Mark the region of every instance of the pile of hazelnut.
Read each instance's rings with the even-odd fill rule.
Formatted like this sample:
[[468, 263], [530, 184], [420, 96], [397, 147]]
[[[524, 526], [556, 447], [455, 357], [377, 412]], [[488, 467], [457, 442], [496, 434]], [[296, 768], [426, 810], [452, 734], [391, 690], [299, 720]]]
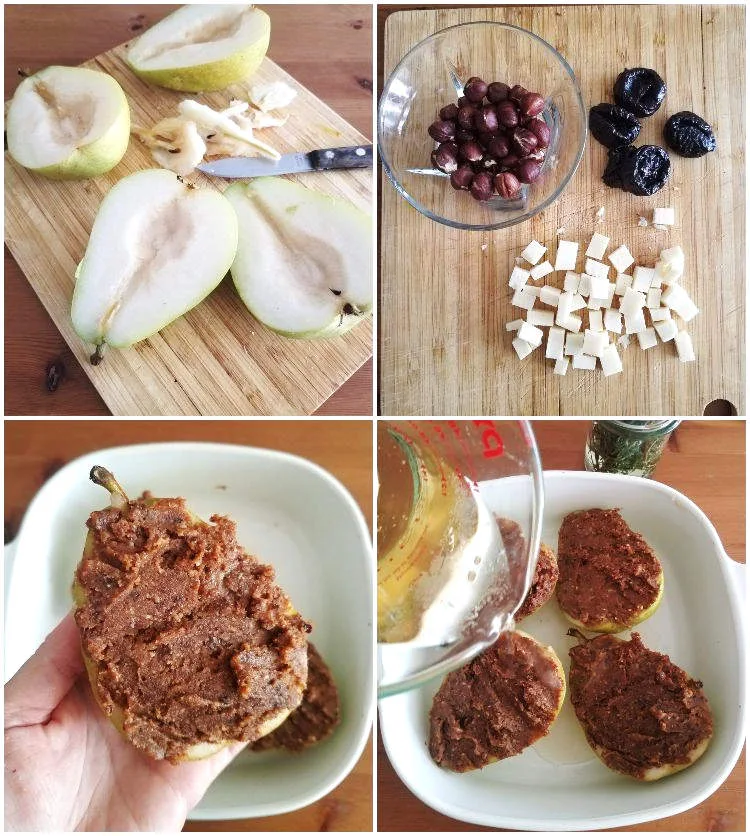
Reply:
[[501, 82], [486, 83], [478, 77], [471, 77], [457, 103], [444, 106], [439, 112], [439, 119], [430, 125], [428, 133], [438, 144], [431, 156], [432, 166], [450, 175], [450, 182], [455, 190], [468, 190], [477, 201], [484, 201], [497, 194], [506, 199], [517, 198], [522, 183], [533, 183], [540, 175], [544, 158], [550, 141], [550, 129], [541, 116], [545, 106], [545, 99], [538, 92], [530, 92], [519, 85], [511, 86]]

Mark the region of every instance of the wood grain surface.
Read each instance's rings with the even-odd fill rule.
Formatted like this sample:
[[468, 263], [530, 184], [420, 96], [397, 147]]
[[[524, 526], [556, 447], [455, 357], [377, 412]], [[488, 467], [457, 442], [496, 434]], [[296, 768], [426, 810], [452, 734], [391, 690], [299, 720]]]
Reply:
[[[745, 423], [740, 421], [723, 421], [689, 420], [683, 422], [672, 436], [665, 452], [654, 473], [654, 479], [680, 491], [700, 507], [716, 528], [727, 553], [736, 561], [745, 563], [746, 509], [745, 467]], [[745, 750], [723, 785], [711, 796], [693, 809], [669, 818], [618, 829], [623, 831], [660, 832], [745, 831]], [[488, 828], [466, 824], [437, 813], [413, 796], [396, 775], [379, 738], [378, 755], [377, 816], [379, 831], [480, 831]], [[533, 426], [545, 470], [582, 470], [584, 447], [590, 423], [582, 421], [554, 421], [534, 420]]]
[[[227, 279], [208, 301], [156, 337], [131, 351], [110, 353], [110, 369], [89, 367], [86, 348], [69, 326], [68, 307], [73, 282], [70, 267], [81, 257], [100, 196], [118, 179], [136, 168], [155, 165], [134, 139], [125, 158], [109, 175], [83, 184], [51, 183], [6, 163], [6, 236], [64, 336], [64, 340], [42, 309], [7, 249], [5, 258], [6, 414], [255, 414], [306, 414], [315, 410], [330, 414], [372, 414], [371, 322], [361, 323], [350, 334], [328, 341], [303, 342], [281, 338], [259, 325], [243, 307]], [[272, 25], [270, 56], [311, 90], [298, 98], [292, 120], [274, 136], [281, 150], [361, 141], [371, 133], [372, 69], [371, 57], [372, 9], [368, 6], [277, 6], [268, 7]], [[5, 94], [10, 96], [18, 81], [17, 67], [35, 70], [52, 63], [75, 64], [141, 32], [176, 6], [14, 6], [6, 10]], [[121, 51], [98, 62], [117, 77], [131, 101], [134, 123], [147, 124], [171, 111], [183, 95], [144, 85], [121, 64]], [[370, 207], [371, 176], [365, 171], [300, 177], [309, 187], [343, 196]], [[271, 61], [265, 61], [258, 77], [283, 77]], [[206, 95], [205, 102], [223, 102], [230, 93]], [[200, 175], [191, 179], [205, 186], [210, 180]]]
[[[341, 421], [330, 420], [246, 421], [126, 421], [110, 419], [91, 421], [9, 420], [5, 421], [5, 542], [15, 536], [25, 509], [42, 484], [66, 463], [79, 455], [109, 446], [169, 441], [211, 441], [255, 446], [286, 451], [307, 458], [331, 472], [350, 492], [372, 526], [372, 423], [365, 420]], [[349, 776], [331, 793], [314, 804], [294, 812], [274, 817], [229, 821], [204, 821], [188, 824], [186, 830], [209, 831], [368, 831], [372, 829], [372, 747], [370, 743]]]
[[[586, 107], [610, 99], [613, 82], [623, 67], [655, 67], [669, 86], [666, 101], [654, 116], [644, 120], [638, 144], [663, 143], [661, 132], [669, 114], [691, 109], [711, 123], [717, 135], [718, 150], [696, 161], [671, 154], [672, 173], [667, 186], [650, 199], [606, 187], [601, 180], [607, 150], [590, 137], [580, 167], [557, 202], [527, 222], [496, 232], [464, 232], [430, 221], [402, 199], [382, 174], [379, 346], [381, 414], [438, 415], [702, 415], [707, 404], [719, 398], [730, 402], [741, 416], [745, 409], [745, 225], [744, 126], [745, 6], [656, 5], [526, 6], [515, 7], [378, 9], [384, 25], [381, 85], [399, 60], [423, 38], [447, 26], [477, 20], [504, 21], [531, 30], [554, 46], [574, 68]], [[540, 350], [519, 362], [503, 324], [524, 314], [512, 305], [507, 283], [515, 258], [532, 238], [546, 244], [554, 257], [558, 229], [565, 229], [563, 238], [581, 242], [581, 257], [594, 230], [611, 237], [610, 251], [625, 242], [640, 264], [653, 264], [661, 249], [680, 243], [687, 254], [684, 285], [702, 311], [689, 325], [698, 362], [679, 364], [672, 344], [642, 352], [635, 341], [623, 352], [624, 373], [612, 376], [570, 369], [565, 377], [556, 376]], [[663, 205], [675, 207], [676, 225], [667, 232], [637, 226], [638, 218]], [[562, 286], [563, 273], [555, 273], [551, 284]], [[604, 206], [605, 220], [597, 225], [596, 212]]]

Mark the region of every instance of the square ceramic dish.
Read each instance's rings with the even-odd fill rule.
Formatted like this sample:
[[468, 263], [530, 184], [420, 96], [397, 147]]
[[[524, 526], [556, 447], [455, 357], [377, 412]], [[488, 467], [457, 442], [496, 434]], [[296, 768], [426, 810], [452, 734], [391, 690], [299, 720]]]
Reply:
[[248, 551], [276, 568], [278, 579], [297, 607], [314, 626], [311, 637], [330, 666], [341, 694], [342, 720], [333, 737], [301, 754], [278, 752], [242, 753], [211, 787], [190, 817], [198, 819], [224, 819], [273, 815], [306, 806], [331, 791], [352, 770], [369, 736], [374, 698], [372, 614], [373, 564], [370, 534], [359, 507], [340, 483], [317, 465], [288, 454], [254, 448], [214, 444], [174, 443], [115, 448], [86, 455], [66, 465], [43, 486], [29, 507], [14, 545], [15, 557], [6, 587], [6, 625], [5, 676], [7, 681], [71, 606], [70, 585], [83, 548], [88, 513], [106, 505], [106, 494], [87, 479], [94, 463], [108, 467], [132, 496], [148, 489], [157, 496], [185, 496], [191, 509], [204, 519], [215, 513], [227, 515], [238, 523], [238, 538]]
[[[690, 769], [648, 785], [610, 771], [592, 753], [576, 720], [568, 699], [547, 737], [520, 755], [473, 772], [457, 774], [436, 766], [427, 750], [429, 708], [440, 682], [380, 701], [379, 712], [380, 729], [390, 761], [406, 786], [426, 804], [444, 814], [474, 824], [518, 830], [568, 831], [621, 827], [676, 814], [701, 802], [721, 785], [739, 757], [744, 737], [745, 646], [738, 589], [744, 588], [744, 567], [730, 560], [708, 518], [691, 501], [667, 486], [646, 479], [616, 475], [561, 471], [545, 473], [543, 541], [556, 550], [558, 529], [566, 513], [592, 507], [619, 508], [630, 527], [641, 533], [658, 554], [665, 573], [665, 594], [657, 613], [637, 627], [647, 647], [667, 654], [690, 674], [702, 681], [714, 715], [715, 733], [706, 754]], [[553, 599], [521, 624], [519, 628], [554, 648], [568, 673], [568, 650], [575, 641], [564, 635], [569, 626]], [[490, 510], [510, 518], [523, 509], [529, 482], [515, 479], [511, 490], [508, 479], [485, 483], [482, 489]]]

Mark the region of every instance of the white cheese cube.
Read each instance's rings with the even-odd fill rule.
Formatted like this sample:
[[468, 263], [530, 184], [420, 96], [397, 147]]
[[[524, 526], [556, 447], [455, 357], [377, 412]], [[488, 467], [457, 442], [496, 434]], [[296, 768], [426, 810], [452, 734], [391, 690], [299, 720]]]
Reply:
[[654, 326], [662, 341], [667, 342], [673, 339], [678, 332], [676, 323], [672, 319], [659, 322], [656, 322]]
[[621, 311], [612, 308], [605, 310], [604, 314], [603, 323], [606, 330], [619, 335], [622, 331], [622, 316]]
[[573, 359], [572, 364], [574, 369], [594, 370], [596, 366], [596, 357], [581, 353], [573, 354]]
[[512, 344], [518, 356], [521, 360], [530, 354], [534, 349], [534, 347], [522, 339], [517, 337], [513, 339]]
[[522, 252], [521, 257], [532, 265], [536, 265], [547, 250], [547, 248], [535, 240], [532, 240]]
[[559, 240], [554, 269], [557, 270], [567, 270], [565, 271], [575, 270], [579, 243], [565, 240]]
[[569, 309], [571, 313], [576, 311], [581, 310], [586, 308], [586, 301], [581, 294], [574, 294], [572, 299], [571, 304]]
[[625, 274], [618, 274], [615, 285], [615, 293], [619, 296], [623, 296], [628, 288], [632, 287], [633, 280], [632, 276]]
[[553, 307], [557, 307], [561, 295], [561, 291], [553, 286], [545, 285], [540, 289], [540, 301]]
[[651, 282], [651, 289], [661, 289], [662, 283], [661, 279], [654, 268], [654, 276]]
[[653, 213], [653, 224], [656, 225], [670, 226], [674, 225], [675, 219], [675, 214], [673, 206], [666, 208], [654, 208]]
[[613, 374], [621, 373], [623, 370], [622, 362], [616, 347], [614, 344], [609, 344], [602, 352], [600, 359], [602, 370], [605, 376], [609, 376]]
[[658, 308], [648, 308], [649, 312], [652, 322], [665, 321], [663, 320], [671, 319], [671, 313], [668, 307], [660, 307]]
[[582, 321], [581, 317], [574, 314], [569, 314], [562, 324], [562, 327], [569, 331], [576, 333], [580, 331], [582, 325]]
[[590, 279], [590, 296], [599, 299], [606, 299], [609, 291], [609, 283], [606, 277], [596, 276], [592, 275]]
[[578, 291], [580, 280], [580, 274], [572, 272], [566, 272], [563, 285], [563, 290], [575, 293]]
[[510, 287], [517, 290], [523, 287], [527, 282], [530, 276], [530, 271], [525, 270], [518, 266], [515, 266], [512, 272], [508, 283]]
[[563, 358], [565, 338], [565, 333], [564, 329], [557, 327], [552, 327], [548, 333], [548, 338], [546, 348], [545, 357], [549, 359], [558, 359]]
[[540, 296], [541, 288], [533, 285], [527, 285], [523, 288], [526, 293], [537, 298]]
[[609, 238], [599, 233], [594, 233], [589, 244], [585, 254], [588, 257], [596, 259], [603, 259], [607, 247], [609, 243]]
[[609, 341], [608, 336], [606, 332], [593, 331], [587, 328], [584, 334], [583, 352], [594, 357], [599, 357]]
[[611, 307], [614, 298], [615, 292], [615, 282], [609, 282], [609, 288], [608, 293], [606, 299], [606, 303], [605, 307]]
[[636, 336], [637, 336], [641, 349], [646, 350], [655, 346], [658, 344], [655, 329], [652, 327], [647, 327], [642, 331], [638, 332]]
[[677, 333], [674, 338], [675, 344], [680, 362], [691, 362], [695, 360], [695, 356], [691, 338], [687, 331], [682, 330]]
[[698, 314], [699, 310], [684, 288], [678, 284], [673, 284], [663, 291], [661, 298], [662, 302], [677, 313], [687, 322], [694, 318]]
[[635, 260], [628, 249], [626, 245], [622, 245], [609, 255], [608, 259], [618, 273], [624, 273], [625, 271]]
[[603, 316], [601, 311], [595, 311], [591, 310], [588, 315], [589, 327], [592, 331], [600, 332], [604, 330], [603, 325]]
[[556, 316], [556, 324], [562, 326], [564, 325], [564, 321], [570, 313], [570, 309], [572, 302], [573, 294], [568, 292], [563, 292], [559, 297]]
[[590, 258], [587, 258], [585, 264], [585, 273], [592, 277], [595, 277], [604, 279], [608, 279], [610, 267], [605, 264]]
[[535, 281], [550, 273], [552, 273], [554, 269], [549, 261], [545, 260], [544, 262], [532, 268], [530, 272], [531, 278]]
[[530, 311], [534, 306], [536, 299], [535, 294], [531, 293], [525, 288], [516, 290], [511, 301], [512, 306], [519, 307]]
[[535, 348], [540, 345], [543, 339], [544, 335], [542, 330], [527, 321], [518, 329], [518, 338], [526, 342]]
[[633, 277], [631, 286], [634, 291], [645, 292], [651, 288], [653, 279], [655, 278], [656, 272], [654, 268], [649, 268], [641, 266], [636, 266], [633, 271]]
[[620, 304], [620, 309], [626, 317], [634, 315], [644, 307], [646, 302], [646, 298], [645, 294], [632, 290], [632, 288], [628, 288], [625, 293]]
[[649, 308], [656, 308], [660, 307], [662, 294], [660, 288], [652, 288], [647, 291], [646, 296], [646, 306]]
[[554, 374], [560, 375], [564, 376], [568, 369], [570, 362], [569, 358], [565, 357], [556, 360], [554, 368]]
[[598, 299], [592, 296], [589, 299], [587, 307], [591, 311], [595, 311], [600, 310], [607, 307], [609, 303], [607, 299], [605, 298]]
[[656, 272], [662, 283], [669, 285], [673, 284], [681, 278], [684, 272], [684, 253], [680, 245], [660, 251], [660, 258], [657, 262], [656, 267]]
[[579, 294], [585, 297], [589, 296], [590, 292], [590, 286], [591, 276], [583, 272], [580, 276], [578, 291]]
[[554, 312], [550, 310], [529, 310], [526, 321], [532, 325], [545, 327], [554, 325]]
[[644, 314], [642, 309], [639, 309], [631, 315], [624, 314], [625, 330], [626, 334], [636, 334], [641, 331], [645, 330], [646, 326]]
[[516, 331], [523, 325], [524, 321], [523, 319], [517, 319], [506, 323], [505, 327], [507, 331]]
[[582, 352], [583, 348], [584, 338], [584, 334], [568, 333], [566, 338], [564, 354], [566, 355], [573, 356]]

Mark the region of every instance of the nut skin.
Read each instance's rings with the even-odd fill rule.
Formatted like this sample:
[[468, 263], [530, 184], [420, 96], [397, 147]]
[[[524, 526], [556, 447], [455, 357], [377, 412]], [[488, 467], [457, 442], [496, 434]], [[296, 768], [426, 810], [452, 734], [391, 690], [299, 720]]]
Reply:
[[496, 108], [498, 124], [505, 128], [514, 128], [518, 126], [519, 122], [519, 115], [515, 104], [511, 100], [506, 100], [499, 103]]
[[461, 160], [472, 163], [480, 161], [484, 157], [484, 152], [481, 146], [474, 140], [465, 143], [459, 147], [458, 155]]
[[519, 103], [521, 112], [524, 116], [531, 117], [537, 116], [542, 113], [545, 108], [545, 103], [544, 98], [538, 93], [532, 92], [524, 94]]
[[499, 161], [506, 157], [509, 152], [509, 144], [507, 138], [504, 136], [496, 136], [487, 146], [487, 153]]
[[450, 178], [451, 186], [456, 190], [468, 190], [473, 180], [475, 174], [472, 168], [467, 165], [461, 165], [457, 170], [451, 173]]
[[529, 184], [535, 182], [540, 176], [542, 167], [542, 163], [534, 160], [521, 160], [515, 168], [514, 173], [520, 182]]
[[536, 150], [538, 144], [536, 135], [530, 130], [523, 127], [518, 127], [513, 133], [511, 139], [511, 145], [514, 151], [521, 157], [525, 157]]
[[508, 95], [510, 89], [508, 85], [500, 82], [493, 82], [488, 85], [487, 93], [486, 95], [491, 104], [496, 104], [507, 99]]
[[452, 142], [444, 142], [432, 153], [432, 162], [434, 167], [449, 174], [458, 169], [458, 148], [456, 144]]
[[472, 102], [481, 103], [487, 92], [488, 85], [481, 78], [472, 77], [466, 84], [464, 88], [464, 95]]
[[457, 105], [451, 103], [442, 108], [439, 112], [440, 119], [447, 121], [453, 121], [457, 119], [459, 109]]
[[478, 109], [473, 105], [469, 104], [460, 106], [457, 117], [457, 125], [466, 130], [474, 130], [474, 117]]
[[523, 98], [529, 91], [528, 91], [520, 85], [514, 85], [510, 90], [508, 95], [510, 99], [519, 104]]
[[451, 139], [455, 136], [456, 128], [456, 123], [448, 120], [438, 120], [431, 124], [428, 130], [429, 135], [437, 142], [444, 142]]
[[551, 132], [547, 123], [540, 119], [534, 118], [529, 121], [526, 126], [528, 129], [534, 133], [537, 139], [537, 147], [541, 149], [546, 149], [549, 145], [551, 138]]
[[492, 105], [487, 105], [480, 109], [474, 116], [474, 125], [477, 130], [481, 132], [486, 132], [493, 133], [497, 131], [499, 126], [497, 114], [495, 109]]
[[470, 187], [470, 191], [475, 200], [480, 201], [484, 201], [491, 198], [494, 190], [493, 183], [493, 179], [491, 174], [484, 172], [480, 172], [475, 175]]
[[520, 191], [521, 185], [518, 179], [513, 173], [508, 171], [497, 174], [494, 179], [494, 183], [495, 189], [500, 196], [505, 199], [511, 199], [516, 197]]

